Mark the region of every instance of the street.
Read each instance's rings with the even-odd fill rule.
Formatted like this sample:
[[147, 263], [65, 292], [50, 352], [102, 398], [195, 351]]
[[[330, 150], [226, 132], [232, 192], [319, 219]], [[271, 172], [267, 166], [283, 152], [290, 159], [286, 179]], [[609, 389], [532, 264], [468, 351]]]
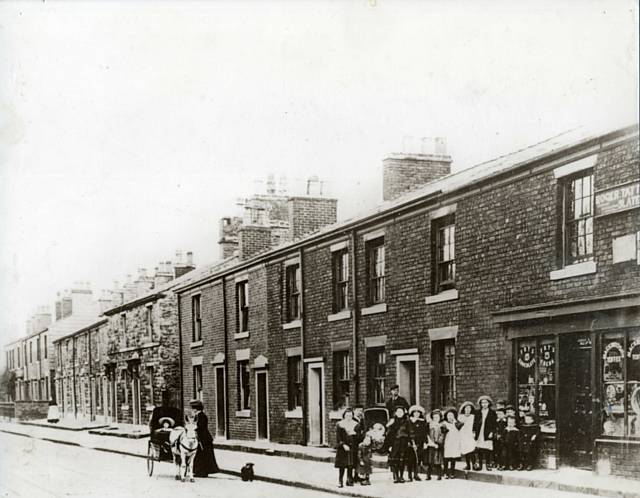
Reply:
[[239, 496], [291, 498], [327, 498], [335, 495], [256, 481], [244, 484], [238, 477], [221, 474], [205, 479], [196, 479], [196, 483], [183, 483], [174, 481], [174, 467], [168, 463], [158, 463], [152, 478], [146, 474], [146, 463], [144, 459], [113, 454], [2, 433], [0, 437], [0, 498], [27, 497], [134, 497], [147, 496], [156, 498], [185, 496], [194, 497], [235, 497]]
[[[90, 497], [134, 497], [147, 496], [158, 497], [201, 496], [232, 497], [244, 495], [248, 497], [309, 498], [327, 498], [335, 494], [307, 490], [296, 487], [260, 482], [244, 483], [237, 477], [221, 474], [205, 479], [196, 479], [196, 483], [183, 483], [174, 481], [174, 469], [171, 463], [157, 463], [152, 477], [147, 476], [145, 459], [44, 441], [39, 439], [0, 433], [0, 498], [27, 497], [65, 497], [69, 496]], [[376, 469], [377, 483], [369, 487], [346, 488], [345, 490], [375, 496], [388, 496], [391, 492], [396, 497], [415, 496], [426, 494], [435, 495], [441, 498], [464, 496], [468, 498], [490, 494], [494, 498], [509, 498], [516, 495], [520, 498], [538, 497], [543, 495], [547, 498], [571, 498], [585, 495], [558, 491], [490, 484], [458, 479], [398, 485], [386, 484], [388, 471]], [[301, 461], [291, 460], [291, 474], [295, 474], [296, 462], [304, 465]], [[221, 452], [219, 460], [227, 460], [224, 455], [234, 452]], [[318, 464], [320, 475], [327, 464]]]

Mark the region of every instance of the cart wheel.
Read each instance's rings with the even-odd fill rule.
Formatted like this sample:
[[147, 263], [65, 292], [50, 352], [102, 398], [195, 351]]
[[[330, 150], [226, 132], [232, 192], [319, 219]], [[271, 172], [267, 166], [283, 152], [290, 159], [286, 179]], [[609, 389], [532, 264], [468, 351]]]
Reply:
[[148, 449], [147, 460], [147, 467], [148, 475], [151, 476], [153, 475], [154, 462], [156, 458], [156, 453], [153, 444], [149, 443]]

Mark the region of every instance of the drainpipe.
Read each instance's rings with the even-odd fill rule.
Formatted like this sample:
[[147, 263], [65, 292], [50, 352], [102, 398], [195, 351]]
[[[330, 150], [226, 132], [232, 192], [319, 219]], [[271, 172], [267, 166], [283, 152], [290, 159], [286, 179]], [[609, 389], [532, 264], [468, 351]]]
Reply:
[[76, 337], [73, 337], [72, 344], [73, 348], [72, 349], [72, 378], [73, 398], [74, 418], [78, 419], [77, 418], [77, 401], [76, 378]]
[[228, 356], [228, 320], [227, 309], [226, 279], [223, 275], [222, 280], [222, 295], [223, 317], [224, 350], [224, 371], [225, 411], [225, 434], [227, 439], [230, 439], [230, 435], [229, 430], [230, 426], [229, 419], [229, 408], [228, 377], [228, 367], [229, 363]]
[[351, 276], [353, 292], [353, 304], [352, 308], [353, 312], [352, 321], [352, 338], [354, 357], [354, 387], [355, 397], [354, 406], [360, 403], [360, 394], [359, 363], [359, 359], [358, 355], [359, 351], [358, 344], [358, 324], [359, 312], [357, 288], [357, 277], [356, 248], [356, 235], [355, 230], [351, 230], [351, 262], [352, 260]]
[[184, 387], [183, 376], [184, 378], [183, 369], [183, 354], [182, 335], [181, 312], [181, 294], [176, 294], [177, 298], [178, 320], [179, 351], [180, 387], [180, 410], [183, 415], [184, 413]]
[[303, 411], [302, 438], [303, 445], [307, 445], [308, 437], [308, 402], [306, 392], [307, 394], [307, 373], [304, 362], [305, 356], [305, 318], [304, 293], [303, 248], [300, 246], [299, 251], [300, 279], [300, 337], [301, 351], [302, 373], [303, 399], [302, 407]]
[[93, 396], [94, 390], [91, 383], [92, 377], [92, 367], [91, 344], [91, 329], [87, 333], [88, 354], [89, 364], [89, 373], [88, 371], [89, 379], [89, 386], [90, 396], [89, 394], [90, 421], [95, 421], [93, 406], [94, 405], [93, 400]]

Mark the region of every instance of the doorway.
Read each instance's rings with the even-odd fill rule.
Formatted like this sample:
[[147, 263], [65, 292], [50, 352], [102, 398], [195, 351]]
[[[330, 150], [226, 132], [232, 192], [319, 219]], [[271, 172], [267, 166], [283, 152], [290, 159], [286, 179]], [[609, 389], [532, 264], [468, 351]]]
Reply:
[[216, 404], [216, 436], [226, 438], [226, 391], [225, 366], [217, 366], [214, 370], [215, 374]]
[[269, 438], [268, 403], [268, 375], [267, 371], [256, 371], [256, 388], [257, 424], [257, 439], [262, 440], [268, 440]]
[[582, 468], [593, 469], [592, 457], [593, 440], [592, 427], [593, 411], [592, 394], [592, 339], [590, 334], [566, 334], [560, 336], [559, 377], [558, 437], [556, 437], [561, 464]]
[[418, 355], [413, 354], [411, 355], [400, 355], [396, 357], [397, 375], [397, 383], [400, 389], [400, 394], [410, 405], [419, 404], [418, 371]]
[[308, 445], [320, 446], [325, 442], [324, 419], [324, 388], [324, 367], [322, 363], [310, 363], [308, 366], [308, 387], [307, 391], [308, 409]]

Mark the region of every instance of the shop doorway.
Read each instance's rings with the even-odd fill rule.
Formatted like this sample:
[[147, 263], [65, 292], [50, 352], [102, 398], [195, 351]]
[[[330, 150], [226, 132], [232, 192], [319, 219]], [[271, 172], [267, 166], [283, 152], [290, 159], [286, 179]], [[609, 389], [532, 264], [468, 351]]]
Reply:
[[307, 397], [308, 401], [308, 442], [310, 445], [319, 446], [324, 443], [324, 417], [323, 404], [324, 392], [323, 388], [324, 370], [323, 364], [318, 363], [308, 365], [308, 393]]
[[225, 366], [217, 366], [215, 369], [216, 395], [216, 435], [219, 437], [226, 437], [226, 397], [225, 374]]
[[256, 388], [257, 424], [257, 439], [262, 440], [269, 440], [268, 405], [268, 375], [266, 371], [258, 371], [256, 374]]
[[593, 441], [592, 424], [593, 414], [592, 391], [592, 358], [593, 346], [590, 334], [564, 334], [559, 337], [560, 342], [559, 355], [559, 398], [557, 443], [561, 465], [592, 469], [593, 465], [592, 458]]

